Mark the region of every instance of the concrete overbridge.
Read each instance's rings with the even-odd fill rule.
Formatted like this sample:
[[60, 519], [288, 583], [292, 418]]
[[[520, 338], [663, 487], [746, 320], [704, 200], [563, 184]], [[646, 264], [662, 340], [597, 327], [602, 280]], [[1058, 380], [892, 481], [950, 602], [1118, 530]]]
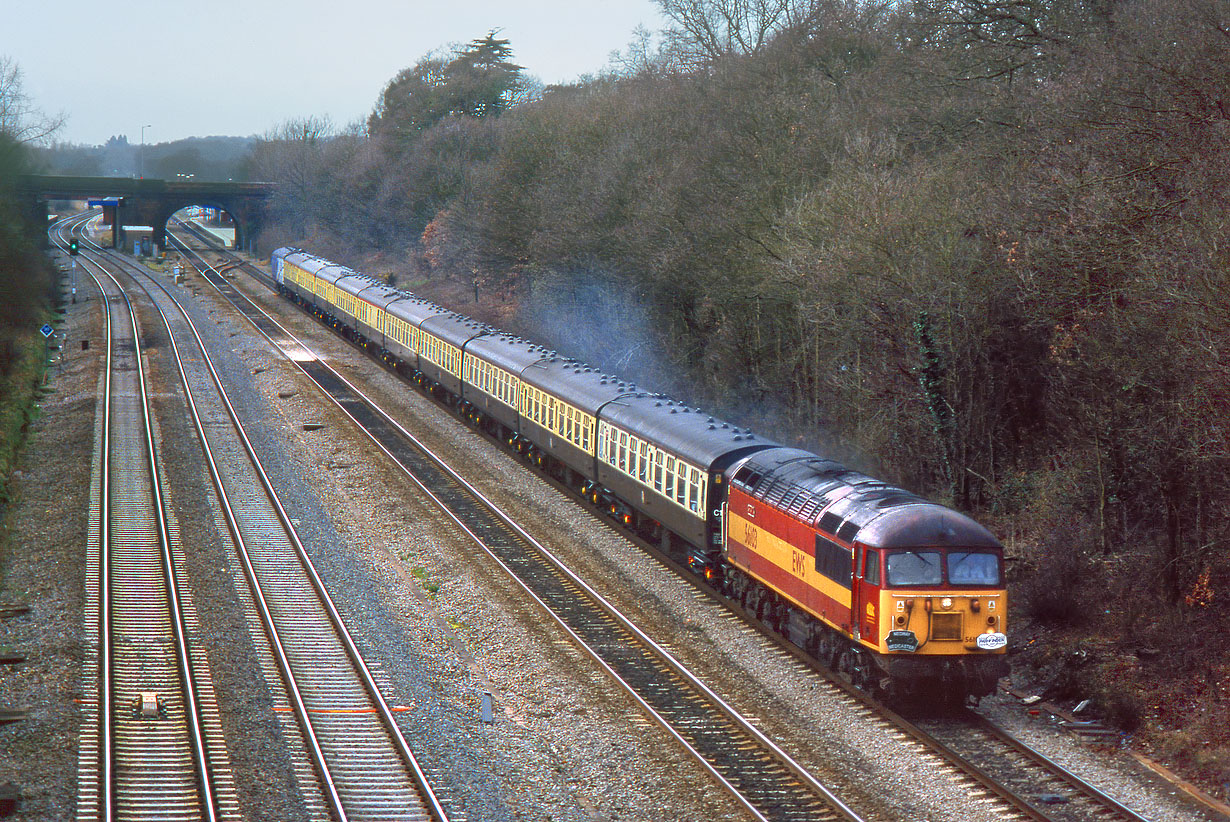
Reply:
[[122, 225], [151, 226], [153, 243], [160, 249], [165, 248], [167, 222], [174, 213], [185, 207], [200, 206], [220, 209], [230, 215], [235, 223], [235, 248], [255, 250], [257, 238], [264, 224], [266, 203], [275, 188], [273, 183], [207, 182], [151, 179], [25, 175], [19, 185], [29, 204], [31, 217], [40, 225], [47, 225], [47, 200], [78, 200], [108, 198], [116, 201], [116, 214], [111, 216], [117, 239], [122, 242]]

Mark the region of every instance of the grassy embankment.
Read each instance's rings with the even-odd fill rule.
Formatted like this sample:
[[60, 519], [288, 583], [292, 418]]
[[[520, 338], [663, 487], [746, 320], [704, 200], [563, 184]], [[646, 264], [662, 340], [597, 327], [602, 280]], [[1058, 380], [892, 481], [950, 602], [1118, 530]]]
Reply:
[[[38, 414], [37, 401], [40, 395], [46, 370], [46, 343], [34, 325], [28, 329], [3, 329], [0, 333], [0, 348], [6, 356], [7, 361], [0, 365], [3, 374], [0, 378], [0, 504], [8, 502], [8, 481], [16, 465], [25, 437], [27, 426]], [[32, 322], [38, 322], [38, 316], [31, 318]]]

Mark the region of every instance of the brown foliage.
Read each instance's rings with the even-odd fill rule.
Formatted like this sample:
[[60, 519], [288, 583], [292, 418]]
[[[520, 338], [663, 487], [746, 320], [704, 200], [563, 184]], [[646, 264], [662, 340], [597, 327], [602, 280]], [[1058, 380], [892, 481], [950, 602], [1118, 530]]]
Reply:
[[[1230, 580], [1230, 376], [1227, 219], [1230, 209], [1230, 23], [1223, 0], [1084, 2], [1064, 0], [928, 0], [912, 4], [672, 2], [672, 51], [658, 59], [642, 54], [633, 73], [553, 89], [494, 118], [446, 117], [406, 138], [355, 134], [308, 150], [310, 191], [288, 214], [342, 244], [374, 244], [408, 259], [420, 252], [435, 277], [453, 277], [461, 287], [533, 296], [533, 313], [552, 346], [614, 364], [642, 383], [665, 386], [785, 441], [817, 448], [1003, 523], [1026, 567], [1040, 569], [1072, 562], [1101, 574], [1150, 606], [1205, 618]], [[1050, 542], [1057, 530], [1078, 540]]]

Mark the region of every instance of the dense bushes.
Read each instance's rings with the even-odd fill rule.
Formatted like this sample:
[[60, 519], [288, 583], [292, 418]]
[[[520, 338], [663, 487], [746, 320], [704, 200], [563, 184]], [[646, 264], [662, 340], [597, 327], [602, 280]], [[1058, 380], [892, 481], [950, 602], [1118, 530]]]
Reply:
[[33, 409], [34, 394], [45, 368], [43, 339], [38, 329], [48, 318], [54, 295], [54, 281], [51, 266], [32, 240], [46, 227], [26, 225], [15, 191], [17, 176], [26, 171], [26, 148], [8, 133], [0, 132], [0, 502], [5, 498], [7, 481], [23, 438], [25, 426]]
[[[313, 181], [285, 211], [293, 237], [355, 263], [371, 246], [408, 262], [407, 281], [442, 280], [521, 306], [520, 329], [647, 385], [663, 387], [792, 443], [806, 444], [978, 513], [1000, 531], [1038, 584], [1017, 579], [1036, 616], [1069, 619], [1083, 592], [1119, 592], [1132, 607], [1080, 608], [1088, 630], [1113, 635], [1132, 629], [1129, 613], [1163, 613], [1207, 625], [1227, 618], [1215, 605], [1230, 592], [1230, 354], [1226, 227], [1230, 186], [1230, 10], [1223, 1], [920, 0], [912, 5], [800, 0], [768, 25], [699, 34], [720, 20], [704, 14], [707, 2], [661, 2], [679, 23], [659, 55], [638, 51], [621, 72], [533, 95], [492, 113], [432, 109], [432, 120], [397, 129], [397, 82], [388, 88], [373, 131], [308, 142], [285, 134], [262, 145], [267, 158], [301, 159]], [[402, 80], [449, 82], [432, 58]]]

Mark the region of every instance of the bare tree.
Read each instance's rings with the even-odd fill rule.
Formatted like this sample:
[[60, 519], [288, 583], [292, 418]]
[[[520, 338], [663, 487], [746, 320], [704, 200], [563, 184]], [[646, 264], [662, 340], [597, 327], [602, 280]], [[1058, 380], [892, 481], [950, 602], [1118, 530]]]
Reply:
[[649, 29], [639, 25], [633, 32], [632, 39], [624, 50], [613, 52], [610, 56], [610, 64], [617, 74], [624, 77], [645, 76], [661, 76], [671, 69], [670, 61], [655, 41], [655, 36]]
[[324, 158], [325, 146], [336, 134], [333, 124], [329, 117], [310, 116], [289, 119], [265, 134], [253, 147], [249, 162], [253, 177], [279, 183], [273, 204], [274, 211], [283, 217], [298, 235], [302, 235], [315, 212], [328, 168]]
[[49, 116], [35, 108], [23, 87], [23, 73], [16, 61], [7, 56], [0, 56], [0, 133], [7, 135], [19, 143], [36, 143], [44, 141], [60, 129], [66, 121], [65, 115]]
[[830, 3], [820, 0], [656, 0], [666, 17], [675, 22], [678, 28], [665, 32], [667, 49], [678, 53], [685, 62], [706, 62], [728, 54], [757, 54], [777, 35], [788, 30], [802, 31], [808, 29]]

